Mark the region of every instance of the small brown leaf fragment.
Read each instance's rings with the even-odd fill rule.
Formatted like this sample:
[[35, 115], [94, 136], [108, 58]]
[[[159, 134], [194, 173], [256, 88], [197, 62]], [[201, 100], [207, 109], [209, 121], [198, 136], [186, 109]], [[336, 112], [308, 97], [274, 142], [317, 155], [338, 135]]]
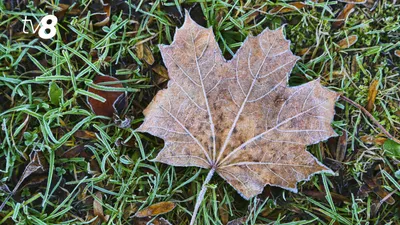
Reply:
[[104, 215], [102, 203], [103, 199], [103, 196], [101, 192], [99, 191], [97, 191], [95, 195], [96, 195], [96, 197], [93, 202], [93, 211], [94, 215], [101, 219], [103, 222], [107, 222], [108, 219], [109, 218]]
[[382, 137], [378, 136], [376, 137], [368, 135], [366, 135], [361, 137], [360, 136], [360, 140], [365, 143], [370, 144], [383, 145], [384, 143], [387, 139], [386, 137]]
[[301, 56], [306, 55], [308, 55], [310, 52], [312, 48], [313, 47], [308, 47], [310, 48], [304, 48], [299, 50], [297, 54]]
[[[318, 191], [312, 190], [303, 190], [302, 193], [306, 195], [310, 196], [317, 199], [324, 200], [326, 199], [326, 194], [327, 193]], [[337, 193], [331, 192], [331, 194], [332, 200], [336, 203], [351, 202], [351, 200], [344, 196]]]
[[162, 77], [166, 79], [169, 79], [168, 73], [167, 69], [163, 66], [158, 64], [158, 65], [153, 66], [152, 69], [153, 71]]
[[167, 213], [171, 211], [175, 208], [175, 203], [171, 202], [161, 202], [154, 204], [143, 209], [139, 211], [134, 215], [139, 218], [151, 216], [156, 216], [158, 215]]
[[80, 157], [84, 158], [88, 160], [90, 160], [91, 156], [91, 153], [86, 152], [85, 149], [85, 144], [78, 144], [80, 145], [75, 145], [61, 154], [61, 157], [64, 158], [71, 158]]
[[305, 3], [301, 2], [293, 2], [288, 4], [291, 6], [277, 6], [273, 8], [268, 12], [270, 13], [285, 13], [294, 11], [306, 7], [304, 6], [308, 6]]
[[79, 130], [74, 133], [74, 137], [86, 140], [96, 139], [96, 136], [94, 132], [90, 131], [83, 130]]
[[60, 18], [64, 17], [65, 13], [68, 9], [71, 6], [67, 4], [62, 4], [61, 2], [58, 6], [58, 9], [54, 11], [56, 11], [54, 15], [60, 20]]
[[346, 4], [344, 8], [338, 15], [336, 19], [338, 21], [336, 21], [331, 25], [335, 28], [339, 28], [343, 26], [348, 17], [354, 10], [355, 4]]
[[108, 25], [110, 21], [111, 12], [111, 8], [110, 4], [107, 4], [103, 6], [103, 9], [106, 14], [106, 18], [103, 20], [94, 24], [94, 26], [100, 26], [100, 27]]
[[222, 204], [219, 208], [219, 213], [222, 224], [226, 225], [228, 223], [229, 217], [229, 210], [226, 204]]
[[170, 78], [167, 89], [159, 91], [151, 103], [144, 111], [145, 118], [143, 123], [136, 131], [145, 132], [161, 138], [165, 141], [164, 147], [154, 160], [175, 166], [193, 166], [210, 169], [205, 182], [210, 181], [214, 171], [225, 180], [246, 199], [261, 193], [268, 183], [297, 193], [297, 182], [309, 179], [311, 175], [322, 172], [333, 173], [306, 150], [306, 146], [313, 144], [337, 135], [330, 125], [335, 112], [334, 106], [339, 94], [322, 86], [318, 79], [299, 86], [288, 87], [288, 76], [299, 57], [292, 54], [289, 43], [283, 35], [283, 28], [272, 30], [267, 29], [257, 36], [249, 36], [234, 57], [228, 62], [222, 55], [211, 28], [202, 28], [186, 15], [184, 25], [176, 31], [173, 43], [167, 46], [161, 45], [160, 50]]
[[374, 178], [365, 178], [364, 181], [367, 184], [363, 186], [359, 189], [362, 190], [362, 189], [366, 192], [372, 191], [373, 192], [387, 203], [391, 205], [395, 204], [395, 200], [388, 191], [385, 190], [376, 177]]
[[369, 88], [367, 104], [366, 109], [370, 112], [372, 112], [374, 107], [375, 100], [378, 92], [378, 88], [379, 80], [373, 80], [370, 85]]
[[340, 162], [344, 162], [343, 161], [345, 158], [346, 153], [347, 149], [347, 132], [343, 132], [343, 134], [339, 137], [335, 154], [335, 159]]
[[396, 55], [394, 56], [400, 57], [400, 50], [395, 50], [394, 54]]
[[154, 224], [155, 225], [172, 225], [169, 221], [164, 218], [160, 217], [162, 218], [158, 218], [153, 222]]
[[[106, 91], [100, 90], [90, 87], [89, 86], [88, 91], [98, 95], [106, 99], [104, 103], [96, 99], [89, 97], [87, 99], [88, 103], [96, 115], [101, 115], [111, 117], [113, 114], [123, 110], [122, 109], [125, 105], [125, 93], [120, 91]], [[109, 76], [97, 76], [92, 83], [104, 86], [111, 87], [123, 88], [123, 85], [121, 83], [109, 84], [100, 84], [106, 82], [115, 82], [119, 81], [117, 78]]]
[[358, 38], [358, 36], [356, 35], [352, 35], [350, 36], [349, 36], [343, 39], [337, 43], [339, 47], [339, 48], [344, 49], [351, 47], [353, 45], [357, 42]]
[[156, 65], [152, 67], [152, 70], [159, 75], [159, 76], [155, 78], [155, 82], [156, 84], [160, 84], [168, 80], [169, 79], [167, 70], [164, 66], [160, 65]]
[[138, 58], [145, 61], [147, 64], [152, 65], [154, 64], [154, 57], [151, 50], [146, 44], [140, 43], [141, 44], [137, 44], [135, 47], [137, 55]]
[[36, 188], [37, 190], [37, 185], [41, 184], [42, 182], [47, 181], [48, 177], [48, 175], [46, 174], [42, 174], [40, 175], [32, 175], [27, 178], [23, 183], [23, 187], [22, 185], [21, 189], [28, 187], [36, 186], [35, 190]]

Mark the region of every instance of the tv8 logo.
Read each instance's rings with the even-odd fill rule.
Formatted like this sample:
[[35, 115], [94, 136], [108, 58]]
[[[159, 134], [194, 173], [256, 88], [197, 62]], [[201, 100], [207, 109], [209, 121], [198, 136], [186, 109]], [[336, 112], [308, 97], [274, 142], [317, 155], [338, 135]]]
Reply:
[[39, 28], [38, 36], [43, 39], [48, 39], [53, 38], [56, 34], [56, 28], [55, 26], [57, 25], [58, 21], [57, 17], [53, 15], [46, 15], [40, 20], [39, 25], [38, 27], [34, 28], [33, 25], [32, 20], [28, 19], [27, 19], [26, 15], [24, 20], [23, 18], [24, 25], [23, 28], [23, 33], [30, 33], [25, 31], [26, 23], [26, 22], [30, 22], [30, 24], [33, 30], [33, 33], [36, 33]]

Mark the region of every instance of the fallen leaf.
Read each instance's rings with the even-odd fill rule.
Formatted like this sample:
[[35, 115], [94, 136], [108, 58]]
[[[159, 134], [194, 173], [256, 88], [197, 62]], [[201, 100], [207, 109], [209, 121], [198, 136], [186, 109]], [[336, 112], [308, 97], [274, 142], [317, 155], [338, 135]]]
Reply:
[[[87, 99], [88, 103], [91, 107], [95, 114], [100, 115], [111, 117], [113, 113], [120, 112], [124, 108], [125, 102], [125, 93], [120, 91], [106, 91], [100, 90], [90, 87], [89, 86], [88, 91], [98, 95], [106, 99], [104, 103], [96, 99], [89, 97]], [[115, 82], [119, 81], [117, 78], [109, 76], [98, 76], [94, 79], [93, 83], [108, 87], [114, 87], [121, 88], [124, 86], [120, 83], [108, 84], [100, 84], [103, 82]]]
[[340, 162], [343, 162], [344, 158], [345, 159], [347, 148], [347, 132], [343, 132], [343, 133], [338, 139], [337, 147], [335, 153], [335, 159]]
[[400, 57], [400, 50], [395, 50], [394, 54], [398, 57]]
[[152, 67], [152, 69], [155, 73], [159, 75], [155, 80], [156, 80], [155, 84], [160, 84], [168, 80], [169, 79], [167, 70], [164, 66], [160, 65], [156, 65]]
[[358, 39], [358, 36], [356, 35], [353, 35], [349, 36], [343, 39], [337, 43], [338, 45], [341, 49], [345, 49], [350, 47], [356, 43]]
[[365, 136], [361, 136], [360, 139], [363, 142], [369, 144], [383, 145], [384, 143], [387, 139], [386, 137], [376, 137], [368, 135], [363, 135]]
[[222, 204], [219, 208], [219, 213], [220, 219], [222, 223], [223, 225], [224, 223], [224, 225], [228, 223], [229, 217], [229, 210], [227, 206], [227, 204]]
[[[184, 25], [176, 31], [173, 43], [169, 46], [161, 45], [160, 50], [170, 77], [167, 90], [159, 91], [149, 106], [144, 110], [145, 120], [138, 130], [162, 138], [165, 142], [164, 147], [154, 160], [175, 166], [194, 166], [211, 169], [204, 183], [208, 183], [215, 171], [239, 192], [244, 198], [248, 199], [262, 192], [264, 186], [268, 183], [297, 193], [297, 181], [310, 179], [312, 174], [332, 171], [321, 163], [305, 149], [307, 145], [315, 144], [336, 134], [330, 125], [334, 115], [334, 103], [340, 95], [323, 87], [318, 80], [294, 87], [287, 87], [288, 76], [298, 59], [290, 50], [289, 42], [283, 37], [283, 28], [271, 31], [267, 29], [257, 36], [247, 38], [232, 60], [224, 60], [211, 28], [207, 29], [199, 26], [187, 14]], [[202, 194], [198, 196], [198, 202], [204, 196], [203, 185]], [[192, 220], [196, 214], [196, 205]]]
[[373, 80], [370, 85], [369, 87], [368, 98], [366, 109], [371, 113], [374, 107], [375, 100], [378, 92], [378, 88], [379, 80]]
[[96, 133], [91, 131], [83, 130], [78, 130], [73, 134], [74, 136], [74, 137], [86, 140], [90, 140], [98, 138], [96, 136]]
[[109, 24], [110, 20], [111, 12], [111, 8], [110, 4], [105, 4], [104, 6], [103, 4], [103, 9], [106, 14], [106, 18], [103, 20], [94, 24], [94, 26], [105, 26]]
[[71, 158], [80, 157], [80, 156], [85, 150], [85, 145], [83, 144], [79, 144], [81, 145], [77, 145], [65, 151], [61, 156], [63, 158], [69, 158], [67, 159]]
[[95, 194], [97, 199], [94, 199], [93, 204], [93, 209], [94, 215], [101, 219], [103, 222], [107, 222], [109, 216], [105, 216], [103, 210], [102, 202], [103, 200], [102, 193], [98, 191], [97, 190], [96, 194]]
[[35, 186], [35, 189], [38, 190], [38, 185], [48, 180], [48, 174], [43, 174], [39, 175], [32, 175], [27, 178], [23, 183], [23, 186], [20, 188], [23, 189], [27, 187], [30, 187]]
[[346, 4], [344, 8], [338, 15], [336, 19], [338, 21], [336, 21], [331, 25], [335, 28], [339, 28], [343, 26], [348, 17], [354, 10], [355, 4]]
[[384, 199], [388, 204], [393, 205], [395, 202], [395, 200], [388, 191], [386, 191], [382, 185], [378, 180], [377, 177], [373, 177], [375, 178], [364, 178], [365, 185], [361, 186], [359, 192], [364, 192], [363, 194], [365, 195], [372, 191], [373, 192], [382, 199]]
[[301, 56], [309, 54], [312, 48], [313, 47], [308, 47], [310, 48], [304, 48], [299, 50], [297, 54]]
[[164, 66], [160, 65], [154, 65], [156, 66], [152, 67], [152, 70], [156, 73], [162, 77], [166, 79], [169, 79], [168, 72], [166, 68]]
[[294, 87], [287, 87], [288, 75], [298, 58], [291, 53], [288, 42], [284, 37], [282, 28], [272, 31], [267, 29], [258, 36], [248, 38], [232, 60], [226, 61], [221, 55], [211, 29], [202, 28], [186, 16], [185, 24], [176, 32], [174, 42], [169, 46], [160, 46], [164, 61], [169, 71], [170, 79], [167, 89], [159, 92], [144, 112], [146, 119], [138, 130], [152, 134], [165, 140], [165, 146], [155, 160], [176, 166], [194, 166], [213, 169], [245, 197], [249, 198], [261, 192], [267, 183], [297, 192], [296, 183], [317, 172], [330, 171], [305, 150], [305, 146], [324, 140], [336, 134], [330, 125], [334, 114], [334, 104], [339, 95], [323, 87], [318, 80]]
[[304, 3], [302, 2], [291, 2], [293, 3], [289, 3], [290, 6], [277, 6], [273, 8], [268, 12], [270, 13], [285, 13], [294, 11], [306, 7], [304, 6], [308, 6]]
[[151, 65], [154, 64], [154, 57], [151, 50], [146, 44], [140, 43], [141, 44], [137, 44], [135, 48], [136, 50], [137, 56], [140, 60], [144, 60], [147, 64]]
[[143, 217], [154, 216], [167, 213], [168, 212], [172, 211], [175, 207], [175, 203], [171, 202], [161, 202], [152, 205], [141, 210], [136, 213], [135, 216], [136, 217], [142, 218]]
[[3, 209], [7, 202], [16, 192], [24, 181], [26, 179], [31, 175], [36, 172], [40, 170], [43, 172], [49, 166], [46, 164], [44, 164], [44, 157], [41, 152], [37, 151], [32, 151], [30, 155], [30, 161], [23, 172], [18, 182], [15, 186], [13, 190], [6, 198], [3, 202], [0, 207], [0, 211]]
[[[303, 190], [302, 193], [308, 196], [310, 196], [317, 199], [324, 200], [326, 199], [326, 192], [322, 192], [314, 190]], [[337, 193], [331, 192], [330, 195], [331, 193], [332, 200], [336, 203], [351, 202], [351, 200], [350, 200], [346, 197]]]

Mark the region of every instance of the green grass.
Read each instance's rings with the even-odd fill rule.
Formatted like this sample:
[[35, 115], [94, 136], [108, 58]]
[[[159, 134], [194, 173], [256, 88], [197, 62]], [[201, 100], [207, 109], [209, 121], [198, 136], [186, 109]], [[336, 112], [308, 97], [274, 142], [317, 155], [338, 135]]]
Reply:
[[[199, 191], [208, 171], [197, 168], [176, 168], [151, 161], [162, 147], [164, 142], [151, 136], [134, 132], [143, 120], [142, 111], [165, 83], [159, 83], [160, 77], [152, 68], [163, 64], [157, 44], [171, 44], [176, 27], [182, 26], [184, 9], [191, 9], [191, 16], [202, 26], [212, 26], [218, 42], [226, 58], [230, 58], [249, 34], [256, 35], [267, 27], [274, 29], [284, 24], [286, 36], [291, 42], [291, 50], [298, 55], [305, 47], [310, 50], [296, 65], [290, 77], [290, 84], [295, 85], [319, 78], [326, 87], [339, 92], [363, 106], [367, 106], [369, 85], [374, 80], [378, 80], [378, 91], [372, 115], [395, 137], [399, 138], [400, 120], [400, 58], [393, 53], [400, 48], [400, 5], [393, 5], [393, 1], [381, 0], [373, 8], [371, 3], [356, 6], [342, 28], [331, 27], [345, 4], [337, 1], [306, 2], [307, 7], [283, 14], [269, 14], [269, 10], [276, 6], [289, 6], [283, 1], [137, 1], [113, 1], [110, 26], [93, 26], [102, 19], [97, 14], [103, 10], [98, 1], [90, 0], [71, 1], [78, 13], [68, 13], [59, 21], [56, 37], [50, 40], [39, 39], [35, 34], [22, 34], [22, 20], [26, 17], [33, 20], [58, 10], [58, 0], [44, 2], [35, 6], [34, 1], [17, 7], [17, 0], [0, 2], [0, 204], [4, 201], [20, 180], [34, 150], [41, 150], [44, 171], [39, 170], [26, 177], [0, 213], [0, 224], [86, 224], [93, 220], [93, 200], [96, 192], [102, 193], [103, 214], [111, 216], [107, 224], [134, 224], [136, 210], [161, 201], [174, 201], [177, 208], [163, 216], [173, 224], [188, 224]], [[338, 101], [333, 126], [339, 135], [348, 134], [342, 146], [337, 147], [337, 138], [307, 148], [339, 176], [316, 175], [310, 182], [302, 182], [298, 194], [267, 186], [263, 194], [249, 201], [243, 200], [232, 187], [217, 176], [212, 179], [197, 218], [198, 224], [223, 224], [227, 215], [229, 220], [243, 218], [249, 224], [400, 224], [400, 188], [399, 155], [385, 151], [379, 139], [380, 130], [358, 109], [343, 101]], [[120, 118], [107, 118], [94, 115], [86, 102], [87, 90], [96, 74], [112, 75], [120, 79], [126, 88], [128, 103]], [[149, 65], [134, 49], [139, 43], [148, 46], [154, 58], [154, 65]], [[358, 35], [358, 40], [351, 48], [339, 49], [337, 42], [351, 35]], [[48, 94], [50, 87], [62, 92], [60, 99], [51, 99]], [[83, 138], [75, 133], [84, 130], [94, 133], [96, 138]], [[120, 126], [121, 121], [127, 118], [131, 121], [128, 127]], [[334, 151], [343, 151], [343, 157], [337, 158]]]

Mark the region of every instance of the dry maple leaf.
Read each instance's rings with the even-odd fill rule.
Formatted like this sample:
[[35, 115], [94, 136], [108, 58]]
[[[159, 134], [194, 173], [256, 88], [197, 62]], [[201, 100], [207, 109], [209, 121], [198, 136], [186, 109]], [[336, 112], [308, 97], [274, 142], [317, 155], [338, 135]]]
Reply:
[[[167, 89], [159, 91], [151, 103], [144, 112], [145, 119], [138, 131], [146, 132], [165, 140], [165, 146], [154, 160], [175, 166], [194, 166], [211, 169], [204, 183], [206, 184], [216, 172], [238, 191], [246, 199], [261, 193], [266, 184], [277, 186], [297, 193], [296, 182], [307, 179], [314, 173], [331, 171], [305, 150], [306, 146], [326, 139], [336, 134], [330, 125], [334, 115], [334, 104], [339, 95], [323, 87], [318, 80], [294, 87], [287, 87], [288, 76], [298, 58], [289, 50], [290, 42], [284, 38], [283, 28], [271, 31], [267, 29], [255, 37], [248, 37], [232, 59], [227, 62], [222, 55], [211, 28], [206, 29], [198, 25], [186, 14], [185, 24], [176, 31], [172, 45], [161, 45], [160, 49], [170, 77]], [[194, 218], [206, 188], [204, 184], [195, 207]]]

